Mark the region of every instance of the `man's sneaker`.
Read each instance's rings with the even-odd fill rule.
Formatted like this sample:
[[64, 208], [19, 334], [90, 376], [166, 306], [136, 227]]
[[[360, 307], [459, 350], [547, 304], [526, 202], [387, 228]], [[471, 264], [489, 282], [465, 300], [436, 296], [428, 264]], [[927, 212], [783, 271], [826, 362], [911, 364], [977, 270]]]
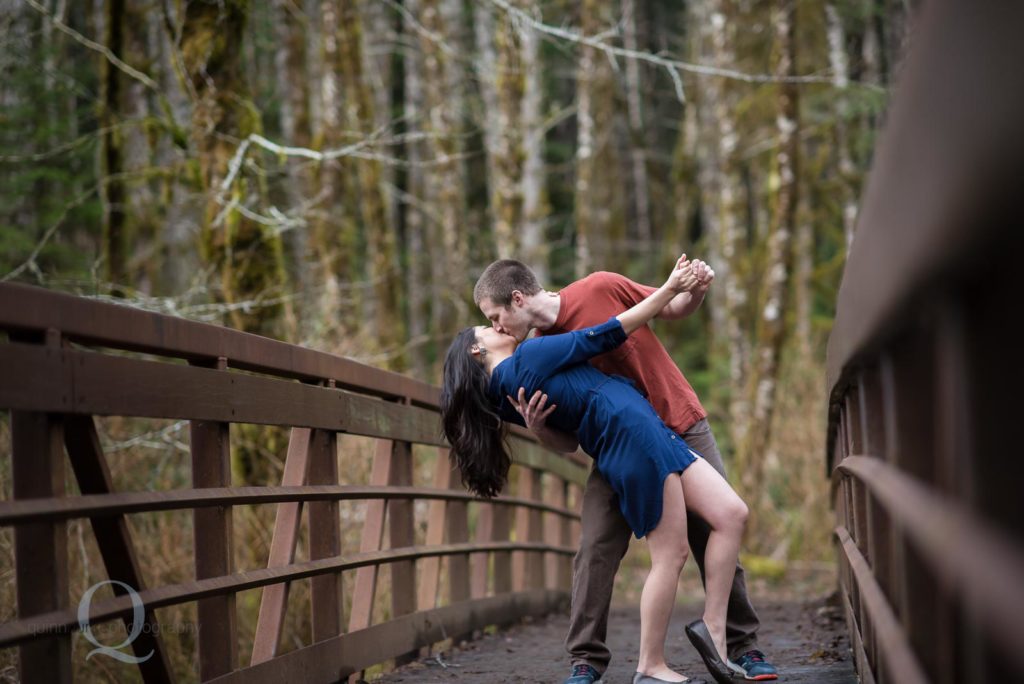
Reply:
[[601, 674], [594, 668], [587, 664], [574, 665], [571, 676], [565, 680], [564, 684], [592, 684], [601, 680]]
[[728, 660], [728, 666], [731, 671], [747, 680], [761, 681], [778, 679], [778, 673], [775, 667], [767, 660], [762, 652], [753, 648], [734, 660]]

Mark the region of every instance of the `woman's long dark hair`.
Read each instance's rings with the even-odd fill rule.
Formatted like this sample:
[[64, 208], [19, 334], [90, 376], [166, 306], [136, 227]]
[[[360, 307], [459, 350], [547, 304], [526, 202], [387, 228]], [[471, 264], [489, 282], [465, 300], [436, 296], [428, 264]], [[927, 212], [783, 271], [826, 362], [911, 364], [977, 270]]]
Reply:
[[481, 363], [474, 358], [470, 350], [476, 342], [475, 328], [469, 327], [460, 332], [449, 347], [444, 364], [440, 404], [443, 432], [451, 448], [451, 454], [460, 470], [463, 484], [471, 491], [480, 496], [490, 498], [496, 496], [506, 484], [511, 461], [505, 440], [507, 429], [499, 417], [488, 395], [489, 377]]

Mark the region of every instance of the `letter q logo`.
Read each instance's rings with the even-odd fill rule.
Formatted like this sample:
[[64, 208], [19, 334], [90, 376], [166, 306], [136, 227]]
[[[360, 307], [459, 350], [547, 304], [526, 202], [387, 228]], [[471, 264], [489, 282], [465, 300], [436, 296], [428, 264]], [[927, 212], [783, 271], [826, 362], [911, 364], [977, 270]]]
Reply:
[[[125, 663], [136, 664], [146, 661], [154, 654], [153, 649], [144, 657], [139, 657], [125, 653], [119, 650], [131, 645], [143, 630], [144, 612], [143, 604], [137, 592], [128, 584], [115, 580], [106, 580], [93, 585], [83, 595], [78, 607], [78, 619], [80, 631], [90, 643], [97, 647], [88, 653], [86, 660], [97, 653], [109, 656]], [[131, 631], [123, 642], [115, 646], [107, 646], [98, 642], [92, 633], [89, 622], [89, 613], [92, 597], [96, 590], [106, 584], [118, 585], [126, 590], [131, 598], [133, 609], [133, 615], [131, 623]]]

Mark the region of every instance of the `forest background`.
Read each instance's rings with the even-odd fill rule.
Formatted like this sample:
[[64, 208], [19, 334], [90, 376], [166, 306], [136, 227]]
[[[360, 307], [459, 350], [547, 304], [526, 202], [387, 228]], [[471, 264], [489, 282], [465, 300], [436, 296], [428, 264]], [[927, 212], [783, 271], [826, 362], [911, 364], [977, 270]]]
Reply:
[[[656, 322], [656, 331], [708, 409], [732, 481], [753, 509], [744, 558], [755, 580], [831, 566], [829, 487], [824, 464], [824, 350], [847, 249], [855, 234], [857, 202], [910, 30], [907, 0], [266, 0], [0, 0], [0, 277], [264, 334], [437, 383], [443, 350], [459, 327], [484, 321], [470, 299], [476, 276], [493, 258], [515, 257], [531, 265], [551, 290], [595, 270], [615, 270], [641, 282], [658, 284], [681, 251], [709, 262], [717, 275], [704, 306], [685, 322]], [[115, 479], [122, 490], [188, 486], [187, 423], [102, 419], [100, 427]], [[279, 482], [287, 434], [275, 428], [235, 426], [232, 439], [235, 484]], [[165, 513], [133, 523], [150, 549], [190, 548], [186, 521]], [[235, 533], [252, 555], [240, 567], [265, 563], [273, 511], [256, 512]], [[370, 452], [355, 440], [340, 463], [343, 482], [366, 481]], [[78, 587], [103, 579], [96, 549], [82, 542]], [[167, 562], [154, 584], [188, 572], [188, 557]], [[10, 497], [9, 458], [0, 465], [2, 495]], [[0, 541], [7, 576], [12, 538], [7, 529]], [[629, 596], [638, 579], [626, 571], [619, 586]], [[643, 549], [633, 549], [627, 567], [643, 568]], [[0, 444], [10, 449], [6, 414]]]

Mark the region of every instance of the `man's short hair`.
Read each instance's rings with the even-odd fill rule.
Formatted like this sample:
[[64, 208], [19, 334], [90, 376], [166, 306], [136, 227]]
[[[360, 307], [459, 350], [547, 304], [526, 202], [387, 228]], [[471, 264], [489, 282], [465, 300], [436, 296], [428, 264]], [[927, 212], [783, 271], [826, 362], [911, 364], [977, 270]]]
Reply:
[[474, 302], [478, 307], [484, 298], [490, 298], [497, 305], [508, 307], [512, 301], [512, 293], [517, 290], [528, 296], [538, 294], [542, 289], [535, 275], [529, 267], [518, 261], [510, 259], [502, 259], [492, 263], [483, 271], [474, 288]]

